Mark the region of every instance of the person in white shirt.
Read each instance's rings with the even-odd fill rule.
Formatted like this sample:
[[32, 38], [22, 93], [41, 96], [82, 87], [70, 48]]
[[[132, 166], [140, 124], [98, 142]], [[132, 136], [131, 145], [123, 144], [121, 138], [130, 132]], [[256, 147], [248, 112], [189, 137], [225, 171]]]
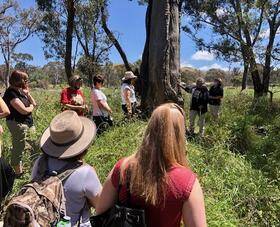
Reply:
[[122, 109], [125, 115], [127, 116], [131, 116], [134, 114], [135, 114], [137, 103], [135, 92], [134, 84], [137, 77], [131, 71], [127, 71], [122, 79], [121, 91], [122, 105]]
[[110, 114], [112, 114], [112, 110], [108, 104], [106, 95], [101, 91], [104, 81], [104, 77], [101, 75], [95, 75], [93, 79], [94, 86], [93, 86], [91, 94], [91, 99], [93, 107], [93, 110], [92, 117], [97, 127], [97, 131], [99, 134], [103, 131], [103, 127], [106, 123], [107, 126], [109, 124], [111, 127], [113, 123], [110, 117]]

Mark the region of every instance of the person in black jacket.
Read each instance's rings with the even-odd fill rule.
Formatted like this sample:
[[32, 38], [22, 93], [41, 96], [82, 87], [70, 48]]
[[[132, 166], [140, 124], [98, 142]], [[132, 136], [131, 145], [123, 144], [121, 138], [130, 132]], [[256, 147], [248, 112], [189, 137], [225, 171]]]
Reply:
[[209, 93], [207, 87], [205, 86], [205, 82], [203, 78], [198, 78], [195, 86], [187, 86], [183, 89], [187, 91], [187, 92], [191, 94], [190, 111], [190, 126], [189, 131], [191, 135], [194, 134], [196, 116], [200, 117], [199, 118], [199, 134], [204, 137], [205, 125], [205, 115], [208, 110], [207, 105], [208, 105]]
[[222, 85], [222, 80], [218, 78], [214, 80], [214, 84], [211, 87], [209, 91], [209, 102], [210, 112], [214, 119], [218, 119], [219, 118], [219, 114], [220, 110], [221, 102], [224, 93]]

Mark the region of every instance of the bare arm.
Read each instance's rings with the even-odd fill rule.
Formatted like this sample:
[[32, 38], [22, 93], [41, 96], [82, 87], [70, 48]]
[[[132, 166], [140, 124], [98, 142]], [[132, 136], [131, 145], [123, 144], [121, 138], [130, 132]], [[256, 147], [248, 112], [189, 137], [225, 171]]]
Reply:
[[117, 191], [114, 187], [111, 180], [112, 170], [111, 172], [107, 178], [103, 186], [103, 188], [96, 206], [96, 214], [102, 214], [114, 205], [117, 199]]
[[108, 112], [111, 113], [112, 113], [112, 111], [107, 102], [106, 101], [98, 100], [97, 101], [98, 107], [101, 109], [103, 109]]
[[37, 106], [35, 99], [34, 99], [30, 93], [29, 88], [24, 88], [26, 89], [22, 89], [22, 91], [27, 97], [30, 103], [35, 107]]
[[187, 201], [186, 200], [183, 206], [183, 217], [184, 225], [187, 227], [205, 227], [207, 226], [206, 219], [204, 202], [204, 198], [202, 190], [198, 180], [196, 180], [193, 187], [192, 191]]
[[70, 104], [63, 104], [64, 106], [71, 110], [82, 110], [86, 109], [86, 105], [78, 106]]
[[10, 111], [8, 107], [2, 98], [0, 96], [0, 118], [3, 118], [9, 115], [10, 113]]
[[125, 101], [126, 99], [126, 104], [128, 112], [129, 113], [131, 114], [132, 113], [131, 100], [130, 101], [131, 91], [129, 89], [125, 89], [124, 91]]
[[27, 96], [31, 104], [35, 107], [37, 106], [37, 104], [35, 100], [31, 94], [29, 92]]
[[33, 104], [32, 103], [29, 107], [25, 107], [25, 106], [22, 101], [18, 98], [15, 98], [10, 101], [12, 102], [10, 102], [13, 107], [20, 113], [24, 115], [26, 115], [32, 112], [34, 108]]
[[92, 198], [87, 198], [88, 201], [91, 206], [95, 208], [98, 202], [100, 194], [99, 196], [99, 194], [94, 197]]

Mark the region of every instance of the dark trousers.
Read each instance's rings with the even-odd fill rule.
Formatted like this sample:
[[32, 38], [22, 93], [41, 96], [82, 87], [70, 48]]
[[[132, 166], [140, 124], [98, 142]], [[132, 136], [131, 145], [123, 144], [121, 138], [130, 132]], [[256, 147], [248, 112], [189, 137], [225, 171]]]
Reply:
[[[135, 102], [133, 103], [131, 103], [132, 110], [132, 114], [135, 114], [136, 112], [137, 103]], [[128, 110], [126, 104], [123, 104], [122, 107], [122, 109], [125, 115], [129, 114], [128, 113]]]
[[97, 134], [100, 134], [105, 131], [108, 126], [112, 126], [113, 124], [113, 122], [108, 118], [110, 117], [98, 116], [93, 116], [93, 121], [95, 122], [97, 130]]

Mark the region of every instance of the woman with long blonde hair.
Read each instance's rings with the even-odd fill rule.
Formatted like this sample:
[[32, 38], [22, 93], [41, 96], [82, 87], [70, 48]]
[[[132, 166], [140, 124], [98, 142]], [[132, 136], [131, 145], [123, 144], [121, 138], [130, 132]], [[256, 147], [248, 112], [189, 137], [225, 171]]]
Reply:
[[136, 153], [128, 157], [118, 161], [107, 178], [96, 208], [97, 215], [103, 213], [115, 204], [118, 200], [121, 202], [126, 200], [127, 190], [130, 192], [130, 207], [144, 209], [147, 223], [147, 227], [180, 227], [182, 218], [185, 226], [206, 226], [206, 222], [203, 193], [196, 175], [190, 170], [186, 159], [185, 138], [185, 114], [182, 108], [175, 104], [171, 103], [162, 105], [155, 109], [150, 119], [141, 145]]

